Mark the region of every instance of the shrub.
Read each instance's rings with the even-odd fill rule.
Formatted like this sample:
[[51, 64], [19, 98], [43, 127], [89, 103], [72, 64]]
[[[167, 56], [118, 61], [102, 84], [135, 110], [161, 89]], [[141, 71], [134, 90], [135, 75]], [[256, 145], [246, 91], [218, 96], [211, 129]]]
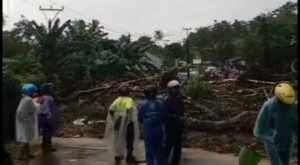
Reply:
[[201, 95], [206, 95], [210, 94], [210, 93], [212, 89], [210, 85], [203, 75], [199, 74], [192, 77], [191, 80], [184, 89], [185, 93], [189, 96], [193, 98], [197, 97]]

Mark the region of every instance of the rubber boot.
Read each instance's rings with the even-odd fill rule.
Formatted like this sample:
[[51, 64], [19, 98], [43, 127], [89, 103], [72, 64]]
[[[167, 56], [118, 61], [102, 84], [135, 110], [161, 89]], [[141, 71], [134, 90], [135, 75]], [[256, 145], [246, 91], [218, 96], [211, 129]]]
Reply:
[[124, 156], [115, 156], [115, 159], [116, 163], [120, 163], [124, 158]]
[[133, 153], [133, 150], [129, 150], [127, 151], [126, 162], [129, 163], [135, 163], [136, 162], [136, 158], [134, 157], [132, 153]]
[[30, 147], [29, 143], [27, 143], [25, 148], [26, 150], [26, 157], [27, 155], [28, 159], [31, 159], [35, 157], [33, 154], [30, 154]]
[[26, 154], [27, 150], [26, 146], [27, 148], [27, 143], [23, 143], [22, 145], [21, 143], [21, 146], [19, 150], [18, 159], [19, 160], [27, 160], [28, 158], [28, 154]]
[[52, 135], [51, 137], [50, 135], [49, 140], [50, 151], [53, 152], [57, 151], [57, 149], [53, 148], [52, 145]]

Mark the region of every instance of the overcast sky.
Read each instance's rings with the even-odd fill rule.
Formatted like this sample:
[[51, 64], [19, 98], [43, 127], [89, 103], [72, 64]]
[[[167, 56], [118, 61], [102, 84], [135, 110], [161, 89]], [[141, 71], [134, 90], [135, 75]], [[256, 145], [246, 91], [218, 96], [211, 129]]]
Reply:
[[[222, 20], [233, 21], [234, 19], [243, 20], [249, 20], [261, 13], [271, 11], [279, 7], [289, 0], [3, 0], [3, 13], [9, 17], [6, 18], [8, 25], [4, 28], [9, 28], [14, 23], [20, 19], [21, 13], [30, 20], [34, 19], [38, 22], [46, 23], [46, 16], [52, 19], [56, 12], [41, 12], [38, 8], [40, 4], [43, 8], [49, 8], [51, 4], [54, 8], [60, 8], [62, 4], [66, 9], [58, 15], [62, 20], [71, 19], [82, 19], [86, 20], [97, 19], [105, 26], [110, 38], [117, 38], [123, 33], [131, 33], [136, 38], [145, 35], [151, 36], [155, 30], [161, 30], [166, 34], [171, 34], [164, 38], [173, 42], [182, 40], [185, 36], [185, 32], [181, 28], [188, 27], [195, 28], [213, 24], [213, 20]], [[295, 0], [290, 1], [297, 2]]]

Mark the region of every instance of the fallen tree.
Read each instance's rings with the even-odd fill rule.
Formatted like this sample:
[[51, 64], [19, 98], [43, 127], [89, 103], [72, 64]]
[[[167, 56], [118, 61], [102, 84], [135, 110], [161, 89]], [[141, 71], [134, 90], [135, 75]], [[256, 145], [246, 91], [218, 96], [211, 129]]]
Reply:
[[185, 121], [187, 128], [199, 131], [212, 132], [223, 132], [230, 130], [230, 131], [247, 127], [251, 130], [253, 126], [247, 121], [250, 120], [254, 122], [258, 113], [259, 112], [253, 111], [245, 111], [227, 120], [215, 121], [206, 120], [202, 120], [194, 118], [185, 118]]
[[[81, 96], [86, 95], [93, 95], [94, 93], [101, 92], [99, 95], [94, 96], [90, 96], [87, 98], [92, 98], [92, 99], [81, 101], [80, 105], [84, 105], [85, 103], [92, 102], [99, 97], [104, 94], [108, 92], [115, 92], [111, 90], [113, 89], [117, 89], [121, 84], [126, 84], [132, 87], [137, 86], [141, 86], [144, 87], [147, 83], [156, 84], [161, 89], [160, 93], [165, 93], [166, 84], [169, 80], [178, 78], [177, 77], [177, 72], [187, 68], [188, 67], [190, 67], [190, 65], [186, 65], [178, 68], [174, 68], [164, 72], [158, 75], [145, 77], [137, 79], [131, 80], [124, 80], [108, 82], [106, 83], [102, 86], [96, 88], [84, 90], [75, 91], [65, 99], [64, 98], [65, 102], [76, 102]], [[141, 89], [137, 90], [133, 90], [133, 88], [131, 88], [132, 92], [140, 92], [143, 90]]]

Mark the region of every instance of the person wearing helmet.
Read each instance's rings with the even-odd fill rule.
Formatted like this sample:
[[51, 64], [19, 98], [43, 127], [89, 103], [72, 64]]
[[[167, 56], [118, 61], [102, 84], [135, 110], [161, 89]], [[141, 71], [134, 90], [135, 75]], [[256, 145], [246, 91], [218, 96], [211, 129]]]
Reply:
[[29, 143], [34, 140], [38, 140], [38, 113], [40, 110], [40, 104], [35, 102], [32, 97], [35, 95], [38, 90], [38, 89], [35, 85], [31, 84], [25, 84], [22, 88], [22, 92], [23, 94], [16, 113], [16, 141], [23, 144], [22, 145], [19, 155], [19, 160], [28, 160], [26, 159], [31, 158], [34, 156], [29, 154]]
[[134, 146], [134, 145], [137, 140], [139, 136], [139, 133], [137, 117], [137, 110], [135, 104], [133, 100], [130, 96], [130, 88], [126, 85], [122, 85], [119, 89], [119, 98], [115, 99], [109, 108], [109, 112], [107, 116], [107, 121], [105, 133], [105, 139], [109, 141], [113, 139], [113, 144], [110, 145], [113, 146], [113, 150], [115, 155], [115, 161], [119, 162], [123, 159], [127, 148], [126, 162], [136, 162], [135, 158], [133, 155], [133, 150], [138, 147]]
[[57, 150], [52, 148], [52, 136], [56, 133], [59, 128], [60, 121], [59, 120], [59, 115], [57, 111], [57, 106], [53, 96], [52, 97], [53, 91], [52, 93], [50, 84], [46, 83], [41, 86], [40, 91], [43, 101], [41, 108], [41, 112], [39, 115], [39, 124], [42, 131], [43, 138], [42, 139], [42, 148], [44, 153], [48, 153]]
[[146, 155], [147, 165], [164, 165], [165, 163], [164, 150], [163, 146], [164, 142], [163, 123], [162, 108], [162, 102], [156, 99], [157, 91], [156, 87], [153, 85], [148, 85], [144, 90], [145, 99], [141, 104], [139, 108], [138, 116], [138, 120], [143, 126], [143, 132], [145, 144]]
[[275, 86], [274, 91], [275, 96], [267, 100], [263, 105], [261, 109], [255, 124], [253, 132], [255, 137], [262, 141], [264, 144], [267, 155], [270, 160], [272, 165], [288, 165], [291, 157], [292, 151], [293, 146], [296, 141], [297, 137], [297, 116], [296, 93], [292, 86], [288, 83], [279, 83]]
[[169, 156], [172, 149], [173, 149], [172, 165], [173, 164], [175, 165], [180, 164], [182, 145], [182, 138], [184, 127], [183, 119], [184, 111], [184, 106], [183, 97], [180, 93], [180, 83], [176, 80], [171, 80], [167, 85], [169, 91], [169, 95], [163, 103], [163, 113], [165, 126], [166, 136], [165, 152], [166, 160], [167, 160]]

